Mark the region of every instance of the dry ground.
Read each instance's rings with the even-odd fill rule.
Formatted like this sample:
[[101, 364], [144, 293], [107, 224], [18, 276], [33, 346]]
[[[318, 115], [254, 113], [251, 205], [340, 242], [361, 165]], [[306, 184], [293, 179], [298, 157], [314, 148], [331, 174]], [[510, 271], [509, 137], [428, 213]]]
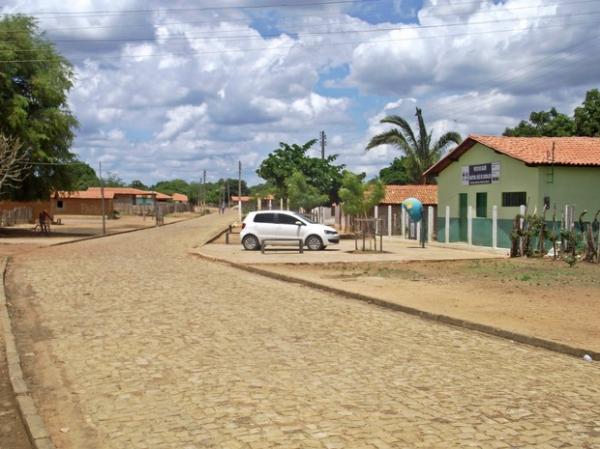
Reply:
[[263, 265], [266, 269], [389, 300], [427, 311], [473, 321], [600, 352], [600, 265], [581, 263], [572, 268], [560, 261], [529, 259], [504, 259], [500, 260], [487, 260], [393, 263], [351, 263], [308, 265]]

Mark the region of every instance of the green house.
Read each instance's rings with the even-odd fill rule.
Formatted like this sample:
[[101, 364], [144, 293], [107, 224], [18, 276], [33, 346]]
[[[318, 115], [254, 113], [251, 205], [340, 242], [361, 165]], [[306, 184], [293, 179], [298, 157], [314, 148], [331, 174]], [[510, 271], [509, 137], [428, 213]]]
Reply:
[[541, 216], [546, 208], [546, 220], [551, 221], [554, 214], [558, 223], [566, 211], [578, 217], [583, 210], [588, 210], [587, 221], [600, 209], [600, 138], [582, 137], [511, 137], [471, 135], [452, 151], [425, 172], [423, 176], [436, 177], [438, 185], [438, 216], [437, 220], [438, 240], [450, 242], [462, 241], [483, 246], [510, 247], [510, 235], [514, 218], [523, 209], [529, 214], [536, 213]]

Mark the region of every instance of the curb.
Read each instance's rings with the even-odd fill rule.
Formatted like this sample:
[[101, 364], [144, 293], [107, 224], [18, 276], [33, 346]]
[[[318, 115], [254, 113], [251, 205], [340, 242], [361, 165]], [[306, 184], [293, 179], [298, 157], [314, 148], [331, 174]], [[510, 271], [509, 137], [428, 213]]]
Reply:
[[241, 270], [286, 282], [298, 284], [311, 288], [358, 300], [384, 308], [419, 317], [427, 320], [474, 331], [555, 352], [580, 358], [586, 354], [596, 361], [600, 361], [600, 352], [574, 347], [561, 343], [522, 334], [483, 324], [425, 311], [363, 294], [348, 291], [307, 280], [273, 272], [243, 264], [222, 259], [196, 251], [191, 254], [203, 259], [227, 265]]
[[22, 419], [31, 444], [34, 449], [56, 449], [50, 437], [43, 420], [37, 411], [37, 409], [24, 379], [19, 356], [16, 345], [16, 341], [13, 333], [9, 314], [6, 301], [5, 288], [5, 275], [8, 264], [8, 258], [3, 258], [0, 262], [0, 268], [2, 285], [0, 288], [0, 320], [3, 326], [7, 360], [9, 379], [17, 402], [17, 406]]

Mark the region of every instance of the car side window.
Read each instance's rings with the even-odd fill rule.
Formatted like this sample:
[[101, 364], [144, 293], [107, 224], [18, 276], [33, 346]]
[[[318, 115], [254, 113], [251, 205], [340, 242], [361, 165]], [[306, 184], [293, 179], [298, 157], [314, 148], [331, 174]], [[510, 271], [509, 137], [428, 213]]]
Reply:
[[257, 223], [269, 223], [273, 224], [276, 223], [275, 217], [275, 213], [264, 213], [260, 214], [256, 214], [254, 218], [254, 222]]
[[278, 214], [278, 218], [279, 224], [296, 225], [296, 222], [301, 220], [291, 215], [285, 214]]

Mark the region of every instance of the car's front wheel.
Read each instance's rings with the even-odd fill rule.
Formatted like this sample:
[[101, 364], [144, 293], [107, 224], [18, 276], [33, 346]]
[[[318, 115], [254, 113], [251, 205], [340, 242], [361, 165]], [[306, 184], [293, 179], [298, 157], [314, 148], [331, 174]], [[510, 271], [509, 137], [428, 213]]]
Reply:
[[243, 238], [242, 243], [243, 246], [245, 250], [247, 250], [251, 251], [260, 249], [260, 243], [257, 237], [253, 235], [248, 235]]
[[309, 250], [313, 251], [317, 251], [323, 249], [324, 247], [323, 243], [320, 237], [316, 235], [311, 235], [306, 239], [305, 243]]

